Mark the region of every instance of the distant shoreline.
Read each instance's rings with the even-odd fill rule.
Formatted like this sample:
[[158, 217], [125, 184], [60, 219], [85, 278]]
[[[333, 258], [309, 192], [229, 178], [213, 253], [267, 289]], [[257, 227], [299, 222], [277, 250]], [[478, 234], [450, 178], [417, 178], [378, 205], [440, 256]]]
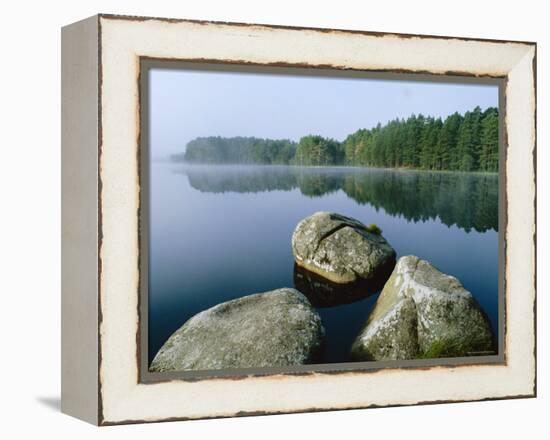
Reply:
[[206, 167], [240, 167], [269, 168], [322, 169], [337, 169], [375, 170], [383, 171], [406, 172], [416, 172], [466, 174], [499, 175], [499, 171], [482, 171], [476, 170], [472, 171], [450, 170], [432, 170], [419, 168], [397, 167], [381, 167], [371, 166], [349, 165], [307, 165], [285, 164], [266, 164], [244, 163], [206, 163], [190, 162], [178, 160], [174, 160], [169, 157], [162, 159], [156, 159], [151, 162], [156, 163], [162, 163], [177, 164], [189, 166]]
[[274, 139], [240, 136], [229, 137], [215, 136], [198, 137], [188, 142], [184, 152], [172, 155], [172, 160], [193, 163], [219, 163], [276, 164], [310, 166], [343, 165], [406, 169], [499, 172], [499, 114], [497, 108], [489, 108], [484, 111], [478, 107], [462, 115], [456, 112], [445, 119], [413, 115], [406, 119], [395, 119], [384, 125], [379, 124], [371, 129], [360, 129], [348, 135], [343, 142], [316, 134], [305, 134], [298, 142], [288, 139]]

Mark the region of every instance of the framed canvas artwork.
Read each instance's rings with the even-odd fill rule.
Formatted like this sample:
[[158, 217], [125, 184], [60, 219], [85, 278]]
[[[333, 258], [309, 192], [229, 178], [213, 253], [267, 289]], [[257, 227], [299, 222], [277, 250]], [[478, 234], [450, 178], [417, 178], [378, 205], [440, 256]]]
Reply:
[[154, 18], [99, 15], [62, 28], [62, 411], [97, 425], [527, 397], [536, 396], [535, 274], [536, 47], [535, 43]]

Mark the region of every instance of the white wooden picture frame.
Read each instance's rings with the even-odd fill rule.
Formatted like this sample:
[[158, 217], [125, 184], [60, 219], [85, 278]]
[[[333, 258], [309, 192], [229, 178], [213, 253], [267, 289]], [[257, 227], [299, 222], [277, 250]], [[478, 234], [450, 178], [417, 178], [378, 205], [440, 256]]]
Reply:
[[[94, 424], [101, 425], [403, 405], [529, 397], [536, 396], [536, 337], [535, 333], [536, 185], [536, 47], [534, 43], [336, 30], [103, 15], [98, 15], [62, 28], [62, 411]], [[361, 72], [394, 75], [422, 75], [429, 77], [489, 78], [501, 81], [503, 97], [502, 181], [504, 201], [501, 205], [503, 245], [503, 354], [499, 362], [451, 363], [425, 366], [413, 363], [381, 368], [332, 368], [195, 377], [169, 377], [165, 380], [145, 380], [141, 370], [140, 318], [144, 306], [141, 295], [143, 260], [140, 217], [143, 195], [140, 110], [140, 77], [143, 60], [226, 64], [232, 66], [276, 67]]]

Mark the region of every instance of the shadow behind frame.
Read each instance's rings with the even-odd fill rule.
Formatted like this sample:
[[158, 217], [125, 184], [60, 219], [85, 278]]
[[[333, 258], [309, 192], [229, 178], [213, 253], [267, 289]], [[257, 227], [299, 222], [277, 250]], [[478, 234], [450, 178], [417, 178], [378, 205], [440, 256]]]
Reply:
[[[507, 223], [506, 174], [506, 155], [507, 137], [505, 123], [506, 77], [477, 77], [453, 74], [434, 74], [409, 72], [357, 70], [295, 65], [281, 63], [266, 65], [241, 62], [228, 62], [216, 60], [176, 60], [139, 57], [138, 91], [139, 131], [137, 156], [139, 184], [138, 237], [139, 242], [138, 323], [136, 338], [137, 345], [138, 383], [156, 383], [176, 380], [195, 381], [226, 378], [232, 380], [255, 376], [284, 375], [306, 375], [314, 373], [334, 374], [375, 372], [384, 369], [425, 369], [435, 366], [451, 367], [490, 364], [506, 364], [505, 288], [506, 258], [506, 246], [505, 239]], [[399, 81], [436, 82], [495, 85], [499, 87], [499, 157], [498, 280], [498, 310], [497, 355], [450, 358], [316, 364], [284, 367], [165, 372], [150, 372], [148, 359], [149, 311], [149, 270], [150, 178], [149, 85], [149, 74], [151, 69], [165, 69], [287, 75], [316, 76], [363, 79], [378, 79]]]

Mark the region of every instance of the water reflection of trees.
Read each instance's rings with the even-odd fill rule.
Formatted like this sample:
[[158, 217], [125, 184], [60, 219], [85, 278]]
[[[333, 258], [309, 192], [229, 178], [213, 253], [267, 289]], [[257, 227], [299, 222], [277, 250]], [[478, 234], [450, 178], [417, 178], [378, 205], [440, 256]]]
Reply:
[[375, 169], [276, 167], [217, 167], [189, 166], [182, 169], [192, 187], [202, 192], [221, 193], [228, 192], [251, 193], [279, 190], [288, 191], [299, 189], [301, 193], [309, 197], [320, 197], [340, 190], [359, 204], [368, 204], [378, 209], [382, 209], [392, 216], [402, 216], [408, 220], [414, 222], [438, 218], [446, 225], [455, 225], [468, 231], [472, 229], [481, 232], [488, 230], [498, 230], [498, 176], [494, 174], [440, 172], [398, 171]]

